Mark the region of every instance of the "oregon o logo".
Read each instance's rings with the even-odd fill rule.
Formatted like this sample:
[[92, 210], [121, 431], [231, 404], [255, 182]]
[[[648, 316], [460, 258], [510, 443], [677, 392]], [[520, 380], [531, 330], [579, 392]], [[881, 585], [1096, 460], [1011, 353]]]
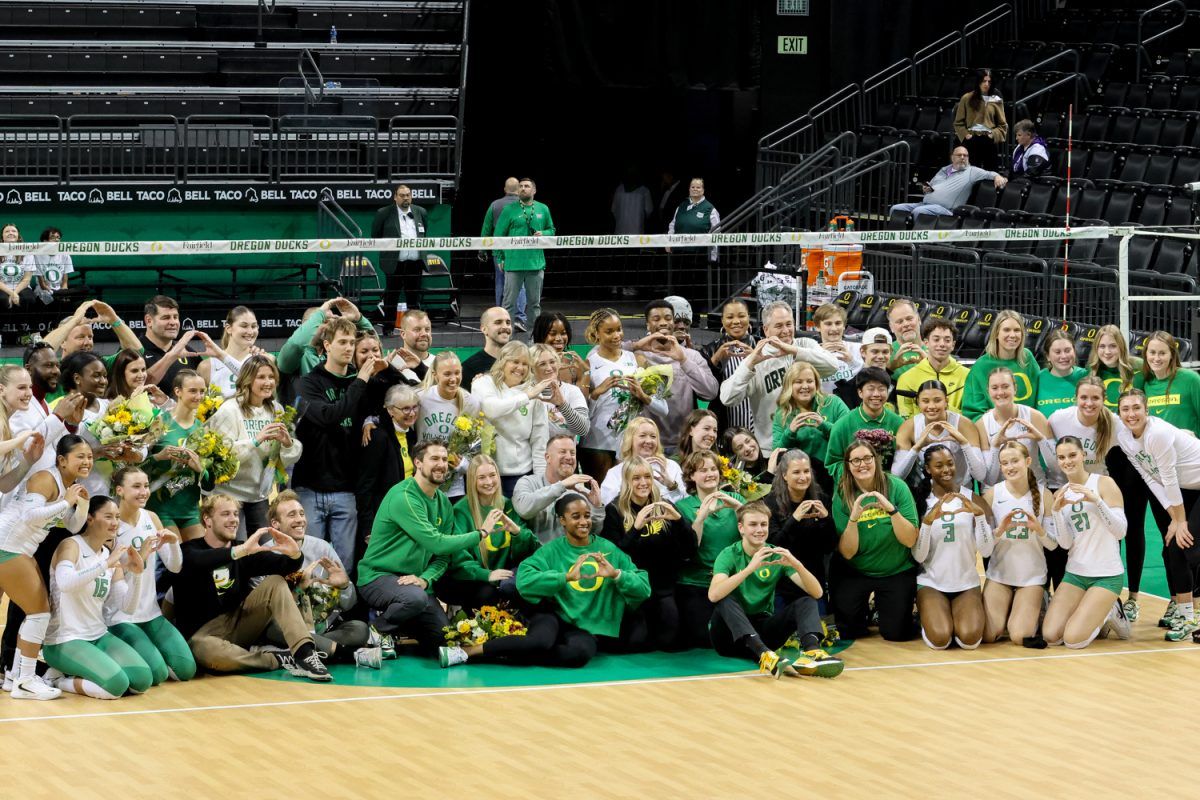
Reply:
[[[511, 535], [509, 531], [502, 529], [498, 531], [494, 531], [484, 539], [485, 549], [491, 552], [498, 552], [509, 547], [511, 542]], [[493, 536], [498, 532], [503, 532], [503, 540], [498, 544], [493, 544]]]
[[318, 243], [319, 248], [323, 250], [327, 250], [331, 248], [332, 244], [331, 240], [325, 239], [321, 239]]
[[771, 570], [770, 567], [762, 567], [756, 574], [761, 578], [765, 580], [770, 578], [771, 574]]
[[651, 237], [647, 235], [642, 235], [638, 237], [639, 244], [648, 245], [651, 241]]
[[1027, 375], [1020, 373], [1013, 373], [1014, 382], [1016, 390], [1014, 394], [1014, 401], [1020, 402], [1030, 398], [1033, 393], [1031, 383]]
[[162, 242], [157, 241], [151, 243], [150, 247], [150, 251], [156, 253], [164, 251], [164, 246]]
[[598, 570], [598, 566], [596, 562], [592, 560], [586, 560], [579, 566], [580, 580], [569, 582], [569, 586], [576, 591], [585, 592], [593, 592], [598, 590], [604, 583], [604, 578], [597, 575]]

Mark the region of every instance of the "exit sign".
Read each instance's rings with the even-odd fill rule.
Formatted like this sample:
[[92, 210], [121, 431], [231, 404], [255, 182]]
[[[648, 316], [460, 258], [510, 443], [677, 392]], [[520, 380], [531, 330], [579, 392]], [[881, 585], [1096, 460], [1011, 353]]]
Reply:
[[777, 51], [780, 54], [807, 54], [807, 48], [808, 36], [779, 36]]

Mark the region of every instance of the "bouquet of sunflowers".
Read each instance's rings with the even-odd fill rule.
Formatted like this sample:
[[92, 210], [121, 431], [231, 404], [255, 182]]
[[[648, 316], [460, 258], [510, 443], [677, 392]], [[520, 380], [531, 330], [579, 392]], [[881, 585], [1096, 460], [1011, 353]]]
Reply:
[[196, 411], [196, 417], [202, 422], [207, 422], [210, 417], [220, 408], [224, 401], [224, 397], [220, 389], [216, 386], [210, 384], [207, 388], [204, 396]]
[[131, 399], [127, 399], [119, 396], [110, 402], [104, 414], [86, 424], [86, 429], [101, 446], [124, 444], [137, 447], [144, 447], [154, 443], [165, 432], [165, 426], [146, 393], [142, 393]]
[[[280, 486], [285, 486], [288, 480], [288, 476], [280, 454], [280, 443], [274, 440], [271, 444], [271, 454], [268, 462], [273, 469], [274, 479]], [[298, 418], [298, 413], [296, 408], [292, 406], [283, 406], [281, 410], [277, 408], [274, 421], [283, 425], [287, 428], [289, 435], [295, 437], [295, 429]]]
[[[638, 369], [632, 377], [651, 400], [671, 398], [671, 387], [675, 370], [668, 364], [663, 364]], [[644, 407], [643, 403], [624, 387], [614, 387], [611, 391], [619, 406], [607, 423], [607, 427], [615, 433], [623, 432], [631, 420], [640, 414]]]
[[733, 461], [727, 457], [718, 455], [722, 482], [719, 488], [723, 491], [730, 491], [744, 498], [747, 503], [760, 499], [769, 493], [771, 489], [771, 484], [762, 482], [744, 470], [740, 461]]
[[209, 482], [214, 485], [220, 485], [229, 482], [238, 472], [240, 463], [235, 454], [232, 442], [220, 433], [202, 428], [198, 428], [190, 434], [186, 442], [186, 447], [196, 452], [199, 456]]
[[451, 620], [451, 624], [443, 628], [447, 644], [461, 646], [482, 644], [490, 639], [501, 638], [507, 636], [525, 636], [527, 631], [524, 625], [510, 612], [503, 607], [491, 606], [484, 606], [472, 615], [460, 609]]
[[454, 420], [448, 444], [448, 450], [451, 455], [456, 455], [460, 459], [474, 455], [483, 454], [495, 457], [496, 451], [496, 430], [480, 411], [475, 416], [461, 414]]

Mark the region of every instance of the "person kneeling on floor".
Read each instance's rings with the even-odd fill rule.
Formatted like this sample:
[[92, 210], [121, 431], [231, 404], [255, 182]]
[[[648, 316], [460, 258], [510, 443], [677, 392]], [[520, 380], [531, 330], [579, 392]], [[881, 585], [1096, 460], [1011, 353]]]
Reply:
[[[323, 682], [332, 679], [313, 643], [313, 637], [283, 576], [299, 570], [303, 555], [295, 539], [273, 528], [259, 528], [244, 543], [233, 546], [238, 531], [240, 503], [227, 495], [213, 494], [201, 504], [201, 521], [205, 536], [182, 544], [183, 564], [174, 582], [176, 625], [188, 641], [198, 664], [212, 671], [226, 673], [285, 669], [295, 676]], [[288, 650], [256, 647], [270, 624], [277, 624]], [[264, 576], [257, 586], [252, 586], [252, 578]], [[274, 540], [272, 544], [263, 544], [264, 536]]]

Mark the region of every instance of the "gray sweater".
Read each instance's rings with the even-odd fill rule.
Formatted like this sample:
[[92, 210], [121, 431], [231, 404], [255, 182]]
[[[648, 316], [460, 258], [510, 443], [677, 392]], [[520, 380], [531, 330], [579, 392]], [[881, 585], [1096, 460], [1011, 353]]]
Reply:
[[[528, 475], [519, 479], [514, 489], [511, 501], [514, 509], [525, 521], [543, 545], [564, 534], [554, 512], [554, 504], [566, 491], [561, 482], [549, 483], [544, 473]], [[604, 506], [591, 506], [592, 533], [598, 535], [605, 516]]]
[[952, 209], [966, 202], [974, 183], [983, 180], [994, 180], [997, 173], [971, 166], [959, 171], [954, 171], [951, 165], [939, 170], [929, 184], [933, 190], [924, 196], [923, 203], [939, 205], [947, 209]]

